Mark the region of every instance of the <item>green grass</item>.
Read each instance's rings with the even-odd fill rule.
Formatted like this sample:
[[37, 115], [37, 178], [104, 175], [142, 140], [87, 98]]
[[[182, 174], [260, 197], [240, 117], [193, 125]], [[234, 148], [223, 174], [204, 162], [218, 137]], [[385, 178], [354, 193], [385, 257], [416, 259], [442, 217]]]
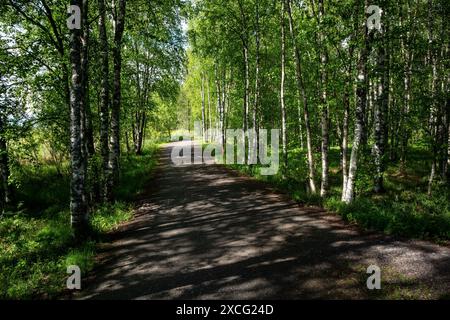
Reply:
[[[68, 167], [66, 163], [63, 175], [58, 173], [54, 165], [46, 164], [37, 165], [35, 164], [28, 164], [14, 167], [11, 174], [14, 178], [17, 191], [16, 197], [20, 207], [27, 211], [30, 214], [39, 214], [51, 208], [65, 208], [69, 201], [70, 193], [69, 183], [70, 183]], [[39, 192], [36, 191], [39, 187]]]
[[[90, 222], [94, 235], [93, 239], [80, 244], [74, 244], [70, 222], [70, 214], [68, 208], [69, 192], [68, 177], [58, 175], [53, 167], [46, 165], [20, 168], [20, 172], [15, 172], [16, 179], [20, 181], [17, 197], [20, 203], [18, 211], [6, 213], [0, 217], [0, 299], [28, 299], [57, 298], [64, 294], [67, 275], [67, 265], [78, 265], [84, 275], [93, 268], [96, 249], [96, 242], [101, 241], [104, 234], [113, 230], [121, 223], [132, 218], [133, 210], [130, 202], [142, 191], [149, 176], [156, 164], [155, 154], [157, 146], [147, 148], [142, 156], [124, 156], [121, 165], [121, 182], [117, 192], [117, 202], [111, 205], [98, 207], [91, 213]], [[42, 186], [37, 193], [36, 186]]]
[[430, 198], [423, 193], [415, 194], [407, 192], [403, 192], [397, 199], [386, 196], [378, 198], [362, 197], [357, 198], [352, 204], [346, 205], [341, 202], [340, 198], [332, 197], [325, 200], [324, 207], [340, 214], [346, 220], [350, 222], [355, 222], [367, 229], [384, 231], [386, 233], [414, 238], [429, 239], [437, 241], [450, 239], [450, 214], [448, 201], [445, 200], [445, 193]]
[[132, 207], [122, 202], [116, 202], [115, 204], [108, 206], [102, 206], [97, 209], [91, 216], [90, 221], [92, 227], [94, 231], [100, 234], [106, 233], [112, 230], [116, 226], [123, 222], [132, 219]]
[[135, 196], [143, 191], [149, 179], [143, 179], [143, 177], [149, 176], [154, 168], [156, 167], [157, 162], [157, 158], [155, 155], [161, 147], [156, 144], [151, 144], [144, 149], [142, 155], [137, 156], [132, 154], [126, 155], [122, 158], [121, 167], [121, 175], [120, 179], [121, 183], [116, 191], [116, 197], [122, 201], [130, 201], [134, 200]]
[[46, 215], [36, 218], [20, 213], [0, 219], [0, 298], [5, 299], [52, 297], [63, 289], [66, 267], [71, 264], [77, 264], [82, 268], [86, 268], [88, 260], [92, 260], [93, 252], [93, 244], [88, 242], [76, 247], [72, 245], [72, 234], [69, 222], [70, 218], [67, 211], [62, 211], [48, 216]]
[[[306, 189], [307, 166], [304, 151], [297, 149], [289, 150], [289, 165], [283, 180], [281, 167], [277, 175], [269, 176], [261, 176], [259, 172], [259, 166], [230, 165], [235, 169], [269, 183], [289, 195], [301, 204], [321, 206], [342, 216], [346, 221], [357, 224], [366, 229], [382, 231], [387, 234], [444, 242], [450, 240], [450, 189], [448, 185], [438, 184], [434, 187], [432, 196], [427, 195], [427, 180], [429, 172], [429, 155], [427, 151], [414, 145], [408, 152], [406, 172], [401, 172], [399, 163], [389, 163], [385, 176], [385, 184], [386, 192], [377, 195], [372, 192], [372, 170], [370, 159], [362, 159], [359, 164], [356, 186], [357, 197], [352, 204], [346, 205], [340, 201], [342, 189], [342, 173], [339, 167], [339, 148], [331, 148], [329, 156], [330, 160], [330, 195], [324, 199], [317, 195], [311, 195]], [[316, 186], [320, 189], [320, 163], [316, 162]], [[320, 159], [320, 154], [315, 154], [316, 161]]]

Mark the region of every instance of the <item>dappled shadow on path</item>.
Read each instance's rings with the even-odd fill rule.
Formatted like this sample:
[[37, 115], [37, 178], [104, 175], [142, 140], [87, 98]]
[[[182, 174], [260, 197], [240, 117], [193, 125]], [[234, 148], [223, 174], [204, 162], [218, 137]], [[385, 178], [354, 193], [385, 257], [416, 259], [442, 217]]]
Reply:
[[[449, 291], [450, 277], [450, 250], [427, 242], [401, 241], [374, 233], [363, 233], [344, 224], [339, 217], [328, 214], [318, 208], [302, 207], [259, 182], [233, 173], [221, 166], [209, 165], [174, 166], [170, 160], [171, 143], [161, 152], [160, 167], [148, 191], [139, 203], [135, 219], [113, 235], [113, 241], [102, 248], [100, 263], [82, 294], [82, 298], [107, 299], [263, 299], [396, 297], [397, 290], [413, 290], [420, 297], [433, 298], [443, 296]], [[374, 293], [366, 289], [366, 267], [375, 263], [382, 268], [382, 291]]]

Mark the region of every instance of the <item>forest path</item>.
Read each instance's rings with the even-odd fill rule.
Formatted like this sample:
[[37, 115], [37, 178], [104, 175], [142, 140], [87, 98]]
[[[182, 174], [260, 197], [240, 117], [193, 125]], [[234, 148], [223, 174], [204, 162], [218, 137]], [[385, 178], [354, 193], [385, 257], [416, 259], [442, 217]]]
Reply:
[[[303, 207], [260, 182], [241, 176], [222, 166], [206, 165], [174, 166], [170, 160], [171, 148], [181, 142], [166, 144], [160, 154], [160, 164], [150, 186], [138, 203], [135, 218], [113, 235], [112, 241], [101, 248], [98, 265], [78, 298], [90, 299], [284, 299], [307, 298], [448, 298], [450, 290], [450, 248], [421, 241], [403, 241], [377, 233], [361, 232], [345, 223], [337, 216], [328, 214], [319, 208]], [[366, 287], [366, 268], [373, 263], [381, 268], [381, 290], [370, 291]]]

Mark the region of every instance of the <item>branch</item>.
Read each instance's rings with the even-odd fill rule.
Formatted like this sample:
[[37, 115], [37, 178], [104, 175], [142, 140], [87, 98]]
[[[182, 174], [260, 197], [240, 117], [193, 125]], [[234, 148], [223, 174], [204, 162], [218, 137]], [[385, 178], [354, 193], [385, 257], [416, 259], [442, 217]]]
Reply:
[[48, 6], [45, 0], [41, 0], [46, 12], [46, 15], [49, 21], [53, 31], [57, 40], [58, 46], [57, 48], [59, 52], [63, 57], [64, 53], [64, 45], [53, 16], [51, 8]]
[[53, 37], [47, 28], [39, 22], [34, 19], [28, 15], [16, 4], [11, 0], [9, 0], [9, 4], [20, 14], [28, 21], [32, 24], [43, 30], [45, 34], [47, 34], [50, 39], [50, 40], [54, 46], [58, 49], [58, 44]]

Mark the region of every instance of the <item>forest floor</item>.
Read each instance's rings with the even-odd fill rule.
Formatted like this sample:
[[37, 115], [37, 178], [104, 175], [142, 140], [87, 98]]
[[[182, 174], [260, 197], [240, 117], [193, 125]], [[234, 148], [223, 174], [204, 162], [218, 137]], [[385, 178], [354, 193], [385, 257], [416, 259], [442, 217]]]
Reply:
[[[346, 223], [337, 215], [316, 207], [302, 206], [263, 182], [242, 175], [231, 169], [218, 165], [173, 166], [170, 157], [171, 149], [182, 141], [165, 145], [160, 152], [159, 164], [151, 183], [138, 200], [134, 218], [111, 235], [111, 241], [100, 246], [97, 266], [83, 285], [83, 291], [74, 298], [89, 299], [297, 299], [301, 298], [350, 299], [425, 299], [450, 298], [450, 248], [425, 241], [408, 240], [373, 232], [368, 232]], [[368, 290], [366, 285], [368, 265], [378, 265], [381, 269], [381, 290]]]

